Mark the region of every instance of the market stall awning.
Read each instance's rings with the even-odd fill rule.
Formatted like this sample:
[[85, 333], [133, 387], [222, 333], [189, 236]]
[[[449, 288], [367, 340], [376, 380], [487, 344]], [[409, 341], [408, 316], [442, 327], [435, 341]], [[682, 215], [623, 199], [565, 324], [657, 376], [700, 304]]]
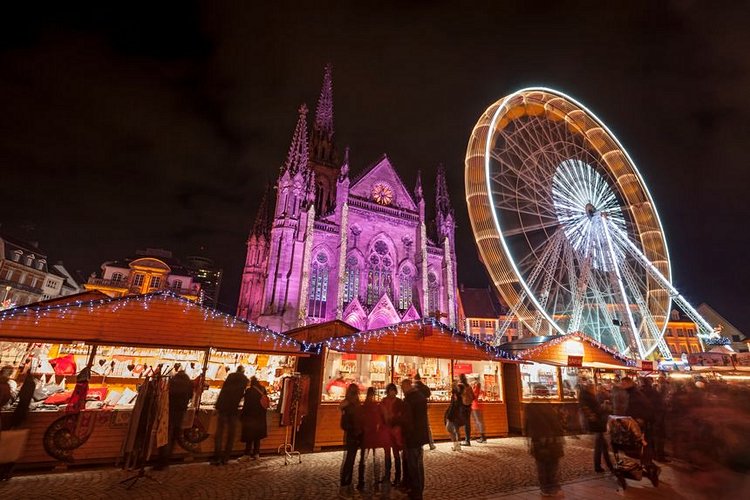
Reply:
[[18, 307], [14, 309], [23, 309], [64, 305], [70, 305], [85, 302], [110, 298], [111, 297], [97, 290], [89, 290], [73, 294], [49, 299]]
[[335, 338], [353, 335], [359, 331], [358, 329], [341, 320], [333, 320], [326, 322], [312, 324], [286, 331], [285, 335], [301, 342], [314, 343], [319, 343], [330, 338]]
[[500, 350], [523, 360], [559, 366], [579, 366], [592, 368], [633, 369], [637, 366], [635, 361], [615, 351], [580, 332], [575, 332], [567, 335], [525, 337], [499, 346]]
[[373, 354], [412, 355], [416, 356], [474, 360], [484, 360], [493, 359], [498, 360], [511, 359], [512, 357], [477, 339], [467, 336], [461, 332], [442, 323], [429, 319], [422, 319], [398, 324], [382, 328], [364, 331], [351, 335], [325, 339], [321, 344], [331, 349], [342, 352]]
[[150, 294], [112, 298], [108, 297], [87, 301], [35, 307], [31, 306], [4, 311], [0, 315], [0, 339], [18, 341], [72, 342], [81, 341], [91, 344], [142, 346], [146, 347], [206, 349], [210, 347], [217, 350], [243, 352], [264, 352], [282, 354], [301, 354], [301, 344], [293, 339], [213, 309], [209, 308], [167, 292], [158, 292]]

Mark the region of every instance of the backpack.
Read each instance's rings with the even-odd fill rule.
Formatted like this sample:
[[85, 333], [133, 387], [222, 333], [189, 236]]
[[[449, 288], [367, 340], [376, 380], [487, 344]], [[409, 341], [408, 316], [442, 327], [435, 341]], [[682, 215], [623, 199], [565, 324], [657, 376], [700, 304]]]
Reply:
[[259, 402], [262, 408], [266, 410], [270, 407], [270, 401], [267, 395], [260, 390], [256, 386], [255, 390], [259, 392], [261, 396]]
[[471, 405], [474, 399], [474, 395], [472, 387], [470, 385], [466, 385], [463, 391], [461, 396], [463, 405], [467, 406]]

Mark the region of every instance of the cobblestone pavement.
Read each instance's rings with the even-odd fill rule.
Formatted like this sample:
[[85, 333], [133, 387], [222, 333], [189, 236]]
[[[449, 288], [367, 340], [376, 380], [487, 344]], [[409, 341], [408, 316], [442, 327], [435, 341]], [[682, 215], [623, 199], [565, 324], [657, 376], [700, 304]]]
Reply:
[[[303, 454], [301, 463], [284, 464], [284, 460], [277, 456], [267, 456], [256, 462], [234, 463], [221, 467], [212, 466], [204, 462], [171, 466], [167, 471], [150, 473], [159, 482], [140, 479], [130, 491], [118, 483], [132, 473], [112, 468], [32, 475], [22, 475], [0, 485], [0, 499], [106, 499], [110, 500], [138, 498], [149, 499], [282, 499], [335, 498], [338, 494], [338, 477], [342, 451]], [[527, 451], [525, 439], [521, 438], [490, 439], [486, 444], [474, 444], [460, 453], [450, 452], [450, 443], [439, 443], [436, 451], [425, 451], [426, 499], [475, 499], [494, 498], [516, 492], [529, 492], [537, 497], [535, 466]], [[591, 462], [591, 439], [584, 435], [579, 439], [567, 438], [565, 456], [561, 465], [561, 479], [566, 482], [594, 477]], [[356, 493], [357, 498], [406, 498], [401, 492], [391, 490], [376, 494], [372, 492]], [[368, 487], [371, 483], [372, 471], [368, 469]]]

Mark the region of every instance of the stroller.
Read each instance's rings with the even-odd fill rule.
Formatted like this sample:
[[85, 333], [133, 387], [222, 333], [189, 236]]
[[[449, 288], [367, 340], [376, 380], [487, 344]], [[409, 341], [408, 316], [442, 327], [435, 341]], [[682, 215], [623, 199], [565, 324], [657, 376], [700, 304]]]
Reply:
[[640, 481], [645, 476], [650, 479], [654, 487], [658, 487], [660, 468], [651, 461], [651, 450], [647, 448], [646, 439], [637, 421], [633, 417], [612, 415], [608, 417], [607, 428], [607, 433], [609, 440], [609, 444], [614, 455], [613, 472], [624, 491], [626, 487], [626, 479]]

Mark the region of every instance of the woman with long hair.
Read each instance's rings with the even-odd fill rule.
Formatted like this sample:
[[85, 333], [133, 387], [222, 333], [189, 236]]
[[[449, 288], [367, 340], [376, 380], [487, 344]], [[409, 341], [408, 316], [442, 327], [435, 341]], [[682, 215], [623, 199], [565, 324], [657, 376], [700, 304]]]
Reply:
[[266, 420], [268, 404], [268, 399], [266, 390], [254, 375], [251, 377], [249, 386], [245, 390], [243, 407], [240, 414], [240, 419], [242, 426], [242, 440], [245, 444], [245, 449], [243, 457], [239, 460], [257, 460], [260, 455], [260, 441], [267, 436], [267, 425]]
[[359, 399], [359, 389], [357, 385], [353, 383], [347, 387], [344, 400], [341, 405], [341, 416], [340, 425], [344, 433], [344, 441], [345, 451], [340, 474], [340, 485], [342, 489], [350, 489], [353, 477], [353, 469], [356, 456], [362, 445], [363, 425], [363, 413], [362, 406]]
[[386, 483], [390, 482], [390, 474], [392, 463], [395, 462], [395, 476], [392, 485], [396, 486], [400, 484], [402, 472], [400, 453], [404, 446], [402, 431], [402, 425], [404, 413], [404, 404], [402, 400], [396, 396], [398, 391], [395, 384], [391, 383], [386, 386], [386, 396], [380, 401], [380, 407], [386, 431], [386, 438], [384, 442], [385, 456], [385, 473], [382, 481]]
[[463, 423], [463, 409], [461, 399], [461, 395], [463, 388], [461, 383], [453, 386], [451, 398], [451, 401], [445, 413], [444, 417], [446, 429], [449, 433], [453, 444], [452, 447], [452, 451], [461, 451], [461, 444], [459, 438], [459, 430]]

